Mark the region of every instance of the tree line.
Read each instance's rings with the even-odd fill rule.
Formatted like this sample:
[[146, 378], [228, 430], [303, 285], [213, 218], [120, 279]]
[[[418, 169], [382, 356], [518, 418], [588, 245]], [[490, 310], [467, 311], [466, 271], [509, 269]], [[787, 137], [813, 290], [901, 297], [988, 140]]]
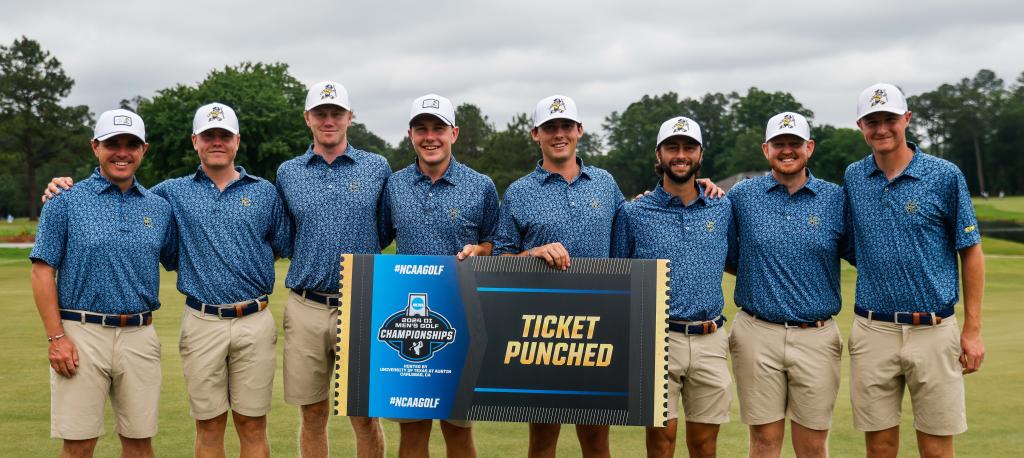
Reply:
[[[679, 114], [696, 119], [702, 125], [706, 149], [701, 175], [720, 180], [738, 173], [766, 170], [761, 148], [766, 120], [780, 111], [799, 111], [811, 121], [816, 150], [810, 164], [814, 175], [841, 184], [846, 165], [870, 153], [858, 130], [813, 123], [814, 112], [787, 92], [769, 92], [753, 87], [744, 92], [712, 93], [686, 98], [674, 92], [643, 96], [622, 110], [608, 114], [599, 128], [589, 125], [577, 151], [585, 162], [610, 170], [627, 196], [652, 187], [657, 180], [653, 170], [655, 139], [660, 123]], [[150, 150], [137, 175], [144, 185], [152, 185], [164, 179], [192, 173], [199, 164], [189, 136], [195, 108], [215, 100], [234, 107], [244, 131], [236, 162], [254, 174], [273, 180], [279, 163], [305, 151], [311, 139], [302, 117], [306, 86], [290, 74], [287, 63], [244, 63], [212, 70], [202, 82], [160, 89], [152, 96], [120, 101], [119, 106], [136, 111], [145, 119]], [[0, 212], [37, 217], [39, 192], [52, 175], [70, 175], [80, 179], [90, 173], [95, 161], [88, 146], [95, 115], [85, 106], [63, 105], [75, 82], [64, 71], [59, 61], [32, 39], [22, 37], [0, 48]], [[929, 152], [952, 161], [964, 171], [973, 194], [1024, 192], [1024, 177], [1017, 172], [1024, 164], [1024, 128], [1024, 72], [1010, 86], [988, 69], [975, 75], [908, 98], [914, 116], [908, 136]], [[510, 183], [533, 169], [541, 153], [530, 137], [531, 115], [521, 112], [499, 127], [475, 104], [463, 103], [455, 109], [461, 135], [452, 150], [458, 160], [491, 177], [501, 193]], [[353, 146], [385, 155], [394, 170], [407, 166], [415, 157], [408, 137], [393, 146], [359, 122], [354, 122], [347, 133]]]

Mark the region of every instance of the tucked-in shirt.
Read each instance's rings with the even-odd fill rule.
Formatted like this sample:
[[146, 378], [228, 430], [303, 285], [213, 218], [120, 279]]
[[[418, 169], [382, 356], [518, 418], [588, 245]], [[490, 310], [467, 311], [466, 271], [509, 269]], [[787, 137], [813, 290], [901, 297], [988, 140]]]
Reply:
[[174, 256], [176, 235], [170, 206], [164, 199], [146, 189], [135, 180], [125, 193], [101, 175], [97, 168], [90, 177], [51, 199], [44, 205], [37, 230], [35, 244], [29, 256], [31, 260], [44, 262], [57, 270], [57, 289], [60, 308], [106, 314], [133, 314], [159, 309], [159, 266], [161, 259], [167, 262]]
[[615, 237], [612, 251], [614, 257], [669, 260], [669, 315], [671, 319], [685, 321], [704, 321], [714, 319], [721, 315], [724, 305], [722, 277], [734, 231], [731, 202], [727, 197], [712, 199], [706, 197], [704, 188], [698, 185], [698, 199], [686, 206], [678, 196], [670, 194], [659, 184], [651, 194], [623, 205], [616, 218]]
[[379, 155], [357, 149], [349, 145], [343, 154], [329, 164], [320, 156], [313, 153], [312, 146], [302, 155], [284, 162], [278, 169], [276, 184], [283, 197], [286, 209], [292, 220], [295, 232], [291, 263], [286, 279], [286, 287], [326, 292], [338, 291], [339, 287], [339, 263], [341, 254], [375, 254], [390, 243], [379, 231], [378, 217], [385, 183], [391, 172], [386, 159]]
[[391, 175], [385, 188], [383, 223], [386, 238], [395, 238], [398, 254], [436, 255], [453, 255], [461, 251], [464, 245], [492, 241], [498, 215], [498, 198], [496, 189], [491, 179], [456, 161], [453, 156], [447, 171], [435, 182], [422, 173], [415, 162]]
[[164, 181], [150, 190], [165, 199], [171, 205], [178, 231], [178, 291], [208, 304], [227, 304], [256, 298], [271, 292], [275, 281], [274, 257], [289, 257], [291, 249], [291, 226], [276, 188], [266, 180], [249, 174], [241, 167], [235, 167], [240, 176], [220, 191], [201, 168], [193, 175]]
[[840, 256], [853, 262], [853, 243], [845, 228], [845, 196], [841, 186], [816, 178], [809, 173], [805, 185], [792, 194], [770, 174], [742, 181], [727, 193], [732, 203], [736, 229], [736, 250], [728, 263], [737, 270], [734, 298], [737, 305], [756, 315], [775, 322], [792, 321], [806, 322], [827, 319], [841, 310], [840, 278]]
[[858, 270], [856, 304], [867, 309], [882, 312], [934, 312], [953, 306], [959, 299], [957, 250], [979, 244], [981, 240], [973, 207], [963, 174], [953, 163], [924, 153], [913, 144], [907, 143], [915, 152], [912, 160], [903, 172], [890, 182], [871, 156], [849, 165], [845, 174], [845, 190], [854, 230]]
[[584, 165], [581, 159], [576, 159], [581, 172], [569, 183], [560, 174], [546, 171], [538, 164], [533, 172], [513, 182], [505, 192], [499, 212], [499, 222], [495, 237], [494, 255], [507, 254], [517, 254], [531, 248], [560, 241], [571, 257], [609, 258], [614, 215], [624, 198], [613, 177], [603, 169]]

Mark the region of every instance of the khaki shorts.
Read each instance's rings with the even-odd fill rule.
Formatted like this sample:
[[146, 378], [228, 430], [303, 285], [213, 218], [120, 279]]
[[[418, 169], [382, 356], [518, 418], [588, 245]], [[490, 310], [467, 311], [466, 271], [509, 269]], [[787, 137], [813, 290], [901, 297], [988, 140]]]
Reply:
[[961, 363], [960, 331], [955, 317], [949, 317], [936, 326], [924, 325], [915, 326], [873, 321], [857, 316], [852, 325], [849, 346], [851, 361], [850, 383], [854, 425], [860, 431], [879, 431], [899, 425], [901, 418], [901, 405], [905, 388], [909, 388], [914, 416], [914, 428], [928, 434], [943, 436], [963, 433], [967, 430], [964, 386]]
[[284, 359], [284, 398], [287, 403], [294, 405], [308, 405], [320, 402], [328, 399], [334, 370], [338, 312], [337, 307], [331, 307], [303, 297], [290, 290], [284, 313], [284, 332], [285, 336]]
[[791, 328], [758, 320], [745, 312], [739, 311], [730, 331], [730, 346], [740, 405], [741, 420], [748, 425], [763, 425], [789, 417], [795, 422], [809, 429], [830, 430], [833, 411], [840, 384], [840, 369], [843, 344], [839, 329], [834, 320], [827, 321], [825, 326], [818, 328]]
[[679, 418], [678, 411], [681, 396], [687, 422], [714, 424], [723, 424], [729, 421], [732, 392], [732, 381], [728, 367], [729, 339], [723, 328], [716, 332], [704, 335], [687, 335], [677, 332], [668, 332], [669, 349], [668, 360], [668, 420]]
[[277, 333], [273, 316], [268, 309], [239, 318], [222, 319], [212, 315], [205, 314], [186, 306], [182, 320], [179, 347], [185, 379], [190, 401], [191, 416], [198, 420], [208, 420], [218, 416], [230, 409], [239, 414], [252, 417], [261, 417], [270, 412], [274, 373], [276, 369], [276, 349]]
[[[443, 420], [438, 420], [447, 423], [460, 428], [470, 428], [473, 426], [473, 422], [468, 420], [450, 420], [447, 419]], [[417, 419], [391, 418], [387, 418], [388, 421], [390, 421], [401, 424], [405, 424], [418, 422], [424, 420]]]
[[76, 346], [79, 356], [79, 364], [76, 375], [68, 379], [50, 369], [51, 401], [51, 437], [72, 440], [92, 439], [104, 435], [104, 412], [106, 401], [109, 395], [115, 418], [115, 431], [123, 437], [135, 439], [150, 438], [157, 434], [159, 399], [161, 384], [160, 342], [153, 326], [115, 328], [69, 320], [61, 320], [67, 338]]

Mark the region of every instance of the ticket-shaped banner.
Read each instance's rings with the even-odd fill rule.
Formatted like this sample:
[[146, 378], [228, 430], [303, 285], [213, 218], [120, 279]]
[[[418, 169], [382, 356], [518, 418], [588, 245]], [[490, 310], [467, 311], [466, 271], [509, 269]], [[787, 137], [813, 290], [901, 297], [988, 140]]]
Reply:
[[549, 268], [539, 259], [524, 257], [473, 257], [461, 262], [450, 256], [341, 255], [341, 280], [334, 390], [334, 415], [416, 419], [445, 419], [552, 423], [662, 426], [667, 418], [667, 261], [618, 259], [574, 259], [566, 272]]

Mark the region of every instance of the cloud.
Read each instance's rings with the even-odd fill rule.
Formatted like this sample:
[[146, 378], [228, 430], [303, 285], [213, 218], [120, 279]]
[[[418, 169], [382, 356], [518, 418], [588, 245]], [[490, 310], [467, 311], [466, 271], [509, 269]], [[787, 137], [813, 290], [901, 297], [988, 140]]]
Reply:
[[130, 2], [106, 3], [59, 1], [38, 5], [21, 3], [6, 6], [0, 22], [0, 43], [8, 43], [22, 34], [37, 40], [63, 62], [67, 73], [77, 81], [68, 102], [87, 104], [97, 113], [135, 95], [152, 96], [158, 89], [201, 81], [210, 70], [245, 61], [285, 62], [304, 83], [336, 78], [348, 87], [359, 120], [393, 144], [403, 136], [409, 102], [422, 93], [438, 92], [458, 103], [475, 103], [500, 128], [516, 113], [529, 112], [538, 99], [557, 92], [576, 98], [585, 124], [593, 131], [611, 111], [621, 111], [643, 95], [673, 91], [692, 98], [708, 92], [745, 92], [749, 87], [790, 92], [813, 111], [817, 122], [852, 127], [855, 98], [862, 88], [879, 80], [897, 83], [912, 95], [990, 68], [1010, 83], [1024, 71], [1024, 4], [1011, 1], [982, 1], [969, 4], [918, 0], [902, 2], [728, 2], [708, 3], [639, 1], [546, 2], [417, 2], [401, 0], [364, 5], [333, 2], [270, 3]]

